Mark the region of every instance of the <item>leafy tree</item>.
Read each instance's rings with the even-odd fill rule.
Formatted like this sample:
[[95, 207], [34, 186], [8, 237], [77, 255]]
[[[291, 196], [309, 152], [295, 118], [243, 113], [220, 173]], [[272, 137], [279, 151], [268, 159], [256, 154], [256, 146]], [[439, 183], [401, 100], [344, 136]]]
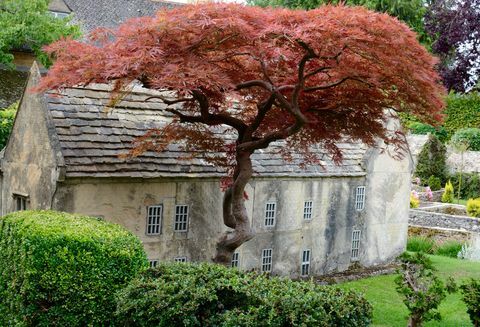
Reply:
[[41, 50], [43, 46], [51, 43], [63, 37], [71, 36], [75, 37], [80, 35], [78, 26], [70, 24], [70, 18], [59, 19], [55, 17], [48, 12], [48, 8], [49, 0], [2, 0], [0, 3], [0, 63], [12, 67], [12, 62], [14, 58], [12, 51], [26, 48], [32, 50], [43, 65], [49, 65], [48, 57]]
[[[148, 150], [161, 151], [173, 142], [178, 143], [215, 164], [230, 169], [230, 180], [224, 184], [223, 221], [231, 230], [220, 237], [215, 262], [229, 263], [234, 250], [254, 236], [245, 206], [245, 187], [253, 173], [251, 155], [277, 141], [284, 141], [283, 156], [291, 159], [293, 151], [303, 156], [305, 164], [319, 164], [319, 158], [315, 156], [311, 146], [320, 145], [339, 163], [343, 156], [336, 143], [342, 141], [359, 141], [369, 146], [377, 146], [382, 139], [393, 150], [399, 151], [405, 146], [403, 134], [387, 129], [386, 121], [393, 115], [387, 108], [403, 111], [410, 110], [422, 119], [432, 122], [441, 116], [444, 91], [433, 68], [436, 61], [417, 41], [414, 33], [396, 19], [358, 7], [326, 6], [310, 11], [252, 7], [236, 4], [210, 3], [185, 6], [167, 11], [160, 11], [155, 18], [146, 17], [128, 22], [112, 33], [97, 32], [94, 43], [63, 40], [48, 47], [48, 52], [56, 56], [56, 60], [38, 90], [66, 87], [81, 84], [114, 82], [113, 105], [133, 81], [140, 81], [147, 88], [170, 91], [157, 97], [169, 105], [177, 105], [166, 109], [176, 118], [159, 130], [153, 130], [136, 141], [134, 155]], [[224, 137], [215, 131], [231, 134], [234, 139]]]
[[479, 82], [480, 70], [480, 0], [433, 0], [425, 17], [425, 27], [427, 32], [431, 35], [434, 40], [432, 47], [434, 52], [442, 58], [441, 68], [441, 74], [447, 88], [462, 92], [471, 90]]
[[435, 270], [430, 259], [426, 255], [421, 252], [410, 254], [407, 252], [400, 257], [401, 265], [400, 274], [395, 280], [397, 292], [404, 297], [403, 301], [410, 313], [408, 327], [420, 327], [425, 322], [432, 320], [441, 320], [440, 313], [436, 310], [440, 304], [446, 297], [447, 293], [455, 292], [456, 286], [451, 276], [446, 284], [435, 275]]
[[469, 315], [471, 320], [475, 327], [479, 327], [480, 325], [480, 280], [476, 279], [471, 279], [470, 281], [466, 282], [460, 286], [463, 301], [467, 304], [467, 312]]
[[421, 180], [426, 181], [432, 176], [438, 177], [443, 181], [445, 180], [446, 172], [446, 148], [444, 144], [442, 144], [436, 136], [430, 133], [428, 140], [424, 145], [418, 157], [418, 163], [417, 163], [415, 175], [421, 178]]
[[278, 7], [285, 7], [295, 9], [313, 9], [326, 4], [343, 4], [351, 6], [363, 6], [369, 9], [390, 14], [404, 22], [417, 32], [422, 43], [428, 43], [429, 37], [425, 31], [424, 27], [423, 18], [426, 12], [426, 8], [424, 0], [249, 0], [246, 2], [263, 7], [269, 6]]
[[17, 109], [19, 103], [15, 103], [5, 109], [1, 110], [0, 111], [0, 149], [3, 149], [6, 145], [12, 129]]

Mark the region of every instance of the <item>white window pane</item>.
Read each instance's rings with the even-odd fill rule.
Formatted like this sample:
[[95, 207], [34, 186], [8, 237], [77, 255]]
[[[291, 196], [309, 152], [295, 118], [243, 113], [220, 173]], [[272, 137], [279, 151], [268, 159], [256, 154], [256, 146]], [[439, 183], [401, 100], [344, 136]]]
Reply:
[[184, 232], [188, 231], [188, 206], [186, 205], [176, 205], [175, 210], [175, 214], [174, 231]]
[[311, 201], [305, 201], [304, 204], [304, 209], [303, 218], [306, 220], [311, 220], [312, 218], [313, 206], [313, 202]]
[[361, 231], [359, 230], [355, 230], [352, 232], [352, 236], [351, 255], [351, 259], [354, 260], [358, 260], [359, 256], [360, 244]]
[[147, 223], [146, 234], [149, 235], [159, 235], [161, 232], [161, 225], [163, 210], [163, 206], [161, 205], [157, 205], [159, 206], [149, 206], [147, 209]]
[[355, 197], [355, 206], [356, 210], [363, 210], [365, 205], [365, 186], [360, 186], [356, 188]]
[[176, 262], [187, 262], [187, 258], [185, 257], [175, 257], [174, 260]]
[[266, 204], [265, 211], [265, 226], [268, 227], [272, 227], [275, 225], [276, 207], [276, 203], [274, 202], [270, 202]]
[[262, 272], [271, 272], [272, 268], [272, 249], [263, 249], [262, 252]]
[[238, 267], [239, 265], [239, 254], [240, 253], [237, 252], [233, 253], [232, 258], [231, 267]]

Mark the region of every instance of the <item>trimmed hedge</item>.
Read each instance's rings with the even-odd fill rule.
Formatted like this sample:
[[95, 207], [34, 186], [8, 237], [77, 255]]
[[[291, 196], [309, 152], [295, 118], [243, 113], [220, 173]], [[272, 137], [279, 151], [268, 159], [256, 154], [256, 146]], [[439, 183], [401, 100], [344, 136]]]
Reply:
[[412, 134], [422, 135], [433, 134], [442, 142], [444, 142], [447, 140], [448, 136], [447, 132], [443, 126], [439, 127], [434, 127], [430, 125], [419, 122], [413, 122], [408, 125], [408, 129], [410, 130]]
[[115, 309], [115, 292], [126, 284], [147, 266], [146, 256], [141, 243], [135, 236], [120, 226], [94, 218], [51, 211], [21, 211], [0, 218], [0, 326], [65, 326], [110, 325]]
[[447, 106], [445, 112], [445, 120], [444, 125], [450, 137], [458, 130], [464, 128], [480, 128], [480, 94], [477, 92], [471, 92], [467, 94], [459, 94], [451, 93], [447, 98]]
[[287, 279], [242, 272], [217, 265], [209, 264], [163, 263], [157, 268], [148, 270], [135, 279], [124, 289], [120, 291], [118, 296], [117, 319], [125, 326], [254, 326], [282, 327], [293, 326], [368, 326], [372, 318], [372, 307], [364, 298], [351, 291], [343, 291], [332, 287], [320, 286], [312, 282], [294, 281]]

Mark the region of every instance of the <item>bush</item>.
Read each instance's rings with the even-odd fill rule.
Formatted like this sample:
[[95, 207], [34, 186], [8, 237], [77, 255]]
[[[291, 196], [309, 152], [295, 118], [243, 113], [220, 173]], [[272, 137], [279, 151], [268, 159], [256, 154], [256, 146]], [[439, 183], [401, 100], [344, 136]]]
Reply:
[[15, 103], [10, 106], [2, 110], [0, 110], [0, 150], [4, 148], [6, 145], [12, 129], [17, 109], [19, 103]]
[[428, 184], [432, 192], [433, 191], [437, 191], [441, 189], [441, 179], [437, 177], [433, 176], [430, 176], [428, 180]]
[[418, 122], [410, 122], [407, 127], [410, 131], [412, 134], [423, 135], [432, 134], [436, 136], [441, 142], [445, 142], [447, 139], [448, 135], [446, 131], [443, 127], [437, 127], [437, 128], [430, 125]]
[[451, 141], [452, 144], [463, 144], [466, 146], [466, 150], [473, 151], [480, 151], [480, 128], [464, 128], [460, 129], [452, 136]]
[[442, 202], [447, 203], [453, 203], [454, 199], [454, 191], [452, 183], [451, 184], [450, 180], [446, 183], [444, 192], [442, 195]]
[[412, 191], [410, 197], [410, 208], [418, 208], [420, 203], [419, 197], [418, 194], [414, 191]]
[[426, 237], [418, 236], [415, 236], [408, 238], [407, 245], [407, 251], [414, 252], [422, 252], [426, 253], [431, 254], [433, 253], [434, 241]]
[[141, 243], [135, 236], [120, 226], [89, 217], [49, 211], [21, 211], [0, 218], [0, 300], [0, 326], [97, 326], [109, 324], [115, 310], [115, 291], [122, 287], [134, 277], [147, 265], [146, 257]]
[[422, 181], [427, 181], [430, 176], [435, 176], [440, 178], [441, 182], [444, 182], [446, 175], [446, 147], [433, 135], [429, 135], [428, 140], [423, 147], [418, 157], [418, 161], [416, 169], [415, 176], [420, 177]]
[[478, 128], [480, 125], [480, 94], [477, 92], [471, 92], [467, 94], [459, 94], [451, 93], [447, 98], [447, 106], [445, 112], [445, 119], [444, 126], [450, 138], [457, 130], [464, 128]]
[[434, 251], [434, 254], [448, 257], [457, 258], [459, 253], [462, 249], [463, 244], [461, 242], [455, 241], [449, 241], [436, 247]]
[[460, 287], [462, 294], [462, 299], [466, 304], [467, 308], [467, 312], [474, 326], [480, 326], [480, 280], [471, 279], [470, 281], [463, 284]]
[[279, 326], [367, 326], [371, 322], [372, 308], [367, 301], [352, 291], [343, 291], [330, 287], [320, 286], [312, 282], [297, 282], [286, 279], [248, 273], [211, 264], [188, 264], [164, 263], [154, 269], [150, 269], [143, 273], [118, 294], [117, 318], [124, 326]]
[[[478, 173], [462, 173], [462, 180], [460, 192], [460, 197], [464, 199], [475, 198], [480, 197], [480, 181]], [[453, 175], [452, 174], [451, 179], [452, 183], [455, 190], [458, 190], [460, 175], [461, 174], [457, 173]]]
[[480, 198], [476, 198], [478, 199], [469, 199], [467, 202], [466, 209], [468, 216], [473, 217], [480, 218]]

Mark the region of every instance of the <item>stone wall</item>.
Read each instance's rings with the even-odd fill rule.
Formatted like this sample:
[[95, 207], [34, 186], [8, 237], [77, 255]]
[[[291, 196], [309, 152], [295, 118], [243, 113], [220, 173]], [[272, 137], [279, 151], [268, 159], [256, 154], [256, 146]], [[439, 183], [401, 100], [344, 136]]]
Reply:
[[444, 228], [468, 231], [480, 233], [480, 219], [463, 216], [457, 216], [440, 213], [433, 212], [417, 209], [411, 209], [409, 217], [409, 225], [418, 226], [433, 227]]
[[480, 151], [466, 151], [463, 156], [463, 169], [462, 169], [462, 161], [461, 154], [454, 152], [450, 149], [448, 149], [447, 154], [447, 165], [450, 172], [454, 173], [461, 170], [468, 173], [480, 173]]

